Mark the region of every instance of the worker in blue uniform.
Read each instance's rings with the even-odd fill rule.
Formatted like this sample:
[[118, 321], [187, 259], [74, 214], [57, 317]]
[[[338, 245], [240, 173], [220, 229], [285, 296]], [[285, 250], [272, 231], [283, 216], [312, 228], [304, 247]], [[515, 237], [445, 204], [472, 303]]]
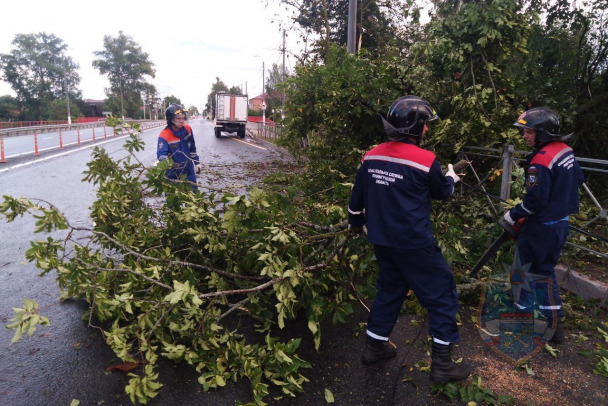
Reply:
[[453, 194], [455, 185], [460, 179], [451, 166], [445, 176], [435, 155], [419, 146], [428, 130], [427, 123], [437, 118], [434, 110], [426, 100], [415, 96], [405, 96], [396, 100], [389, 109], [387, 118], [382, 120], [389, 141], [379, 145], [365, 154], [357, 173], [348, 208], [348, 222], [352, 232], [359, 233], [366, 225], [368, 241], [373, 244], [379, 268], [377, 280], [377, 293], [369, 314], [362, 363], [366, 365], [394, 357], [397, 353], [389, 343], [389, 337], [397, 320], [400, 309], [409, 291], [412, 290], [429, 315], [429, 328], [432, 339], [432, 359], [430, 379], [434, 382], [461, 381], [471, 373], [471, 366], [464, 362], [456, 365], [451, 358], [453, 344], [460, 341], [456, 318], [458, 307], [458, 298], [453, 274], [435, 241], [430, 216], [432, 199], [444, 200]]
[[522, 129], [525, 142], [535, 150], [527, 157], [526, 163], [525, 186], [526, 192], [522, 202], [506, 212], [499, 222], [506, 229], [525, 219], [519, 233], [511, 275], [511, 280], [516, 308], [520, 311], [532, 313], [536, 308], [544, 315], [550, 327], [555, 330], [550, 340], [554, 344], [564, 343], [565, 337], [562, 323], [563, 315], [562, 303], [554, 269], [569, 232], [569, 215], [579, 212], [579, 187], [584, 181], [583, 173], [575, 158], [573, 150], [564, 141], [564, 137], [560, 135], [560, 125], [557, 113], [546, 107], [529, 109], [520, 116], [514, 125]]
[[196, 174], [200, 172], [201, 168], [199, 157], [197, 153], [193, 132], [191, 126], [185, 123], [187, 119], [187, 112], [183, 106], [176, 104], [171, 104], [165, 111], [167, 125], [161, 132], [158, 139], [157, 153], [157, 157], [160, 162], [171, 157], [173, 163], [171, 168], [166, 170], [166, 178], [173, 180], [178, 180], [183, 178], [190, 183], [193, 191], [197, 192]]

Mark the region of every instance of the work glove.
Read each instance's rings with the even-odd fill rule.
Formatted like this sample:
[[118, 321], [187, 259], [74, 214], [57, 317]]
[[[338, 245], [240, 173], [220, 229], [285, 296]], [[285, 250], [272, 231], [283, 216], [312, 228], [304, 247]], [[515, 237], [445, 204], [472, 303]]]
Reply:
[[199, 174], [202, 170], [202, 165], [200, 164], [196, 164], [195, 166], [195, 170], [196, 174]]
[[349, 234], [350, 234], [356, 237], [360, 236], [363, 232], [363, 227], [361, 226], [353, 226], [350, 224], [348, 224], [348, 228]]
[[511, 218], [509, 210], [503, 215], [505, 216], [498, 218], [498, 224], [500, 225], [510, 238], [516, 240], [518, 237], [522, 226], [525, 221], [525, 217], [515, 221]]
[[449, 164], [448, 166], [448, 170], [445, 175], [447, 177], [452, 177], [453, 180], [455, 184], [461, 180], [461, 179], [455, 172], [452, 164]]

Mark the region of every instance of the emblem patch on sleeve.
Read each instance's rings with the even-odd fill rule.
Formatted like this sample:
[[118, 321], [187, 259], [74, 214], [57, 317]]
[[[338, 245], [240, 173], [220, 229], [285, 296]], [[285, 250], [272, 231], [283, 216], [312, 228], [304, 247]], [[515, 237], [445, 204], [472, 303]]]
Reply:
[[538, 180], [538, 171], [536, 167], [532, 166], [528, 169], [527, 173], [526, 186], [530, 188], [536, 185]]

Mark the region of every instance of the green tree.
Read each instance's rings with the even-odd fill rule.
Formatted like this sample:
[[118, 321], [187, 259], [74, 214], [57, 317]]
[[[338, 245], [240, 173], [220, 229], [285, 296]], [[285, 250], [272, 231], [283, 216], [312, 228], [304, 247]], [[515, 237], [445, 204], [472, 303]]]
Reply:
[[154, 65], [149, 59], [149, 55], [143, 51], [139, 45], [130, 37], [119, 31], [119, 35], [115, 38], [108, 36], [104, 36], [104, 50], [93, 52], [99, 59], [94, 60], [92, 64], [102, 74], [107, 75], [110, 83], [110, 88], [105, 90], [107, 95], [115, 94], [120, 102], [120, 116], [124, 119], [125, 113], [132, 117], [137, 117], [143, 102], [140, 93], [147, 86], [146, 77], [155, 77]]
[[426, 28], [426, 40], [412, 46], [412, 57], [406, 57], [405, 64], [413, 67], [402, 74], [404, 82], [408, 83], [413, 91], [431, 101], [443, 119], [436, 131], [435, 142], [449, 142], [456, 151], [464, 145], [501, 145], [518, 133], [510, 126], [521, 111], [518, 105], [521, 77], [516, 65], [528, 54], [528, 42], [530, 27], [520, 9], [519, 0], [471, 1], [436, 1], [433, 18]]
[[171, 104], [176, 104], [183, 105], [183, 104], [180, 99], [173, 95], [169, 95], [171, 96], [166, 96], [163, 100], [163, 105], [166, 107], [170, 105]]
[[[310, 44], [311, 48], [305, 53], [304, 58], [313, 57], [326, 58], [331, 44], [342, 46], [347, 44], [349, 0], [279, 0], [282, 4], [292, 9], [291, 22], [297, 28], [304, 43]], [[373, 55], [398, 40], [397, 31], [400, 23], [408, 19], [408, 9], [413, 6], [414, 1], [396, 1], [360, 0], [357, 7], [356, 24], [356, 50], [366, 49], [368, 55]]]
[[193, 105], [191, 105], [188, 109], [188, 113], [190, 117], [195, 116], [201, 115], [200, 114], [198, 108]]
[[152, 84], [148, 83], [144, 83], [142, 87], [141, 96], [143, 103], [143, 109], [142, 113], [143, 118], [151, 119], [158, 117], [158, 111], [160, 104], [161, 100], [156, 87]]
[[[47, 104], [47, 111], [45, 115], [48, 120], [65, 120], [67, 112], [66, 100], [58, 99], [52, 101]], [[84, 114], [80, 110], [78, 106], [74, 101], [70, 101], [70, 116], [73, 118], [84, 117]]]
[[[284, 91], [285, 87], [285, 82], [289, 75], [286, 71], [284, 75], [282, 69], [274, 62], [267, 74], [265, 88], [266, 97], [265, 101], [267, 105], [267, 111], [272, 112], [273, 110], [282, 109]], [[277, 117], [270, 117], [276, 121]]]
[[547, 104], [554, 107], [562, 117], [562, 123], [567, 132], [575, 133], [570, 143], [587, 157], [603, 159], [608, 153], [608, 144], [602, 140], [608, 139], [608, 28], [605, 23], [608, 18], [608, 2], [592, 1], [574, 8], [568, 1], [560, 0], [552, 3], [545, 12], [546, 20], [532, 19], [533, 31], [530, 41], [530, 57], [522, 67], [526, 78], [527, 99], [531, 105]]
[[[395, 81], [390, 65], [379, 63], [365, 57], [364, 51], [360, 56], [348, 54], [344, 47], [331, 46], [327, 59], [324, 63], [309, 62], [297, 67], [294, 75], [287, 80], [286, 95], [286, 132], [279, 142], [288, 148], [293, 155], [309, 163], [311, 186], [322, 189], [328, 187], [346, 174], [353, 174], [359, 163], [364, 149], [382, 140], [382, 136], [375, 113], [385, 113], [393, 100], [400, 96], [399, 83]], [[303, 139], [308, 148], [302, 148]]]
[[18, 119], [19, 113], [19, 101], [14, 97], [9, 95], [0, 96], [0, 120], [5, 121], [14, 120]]
[[81, 77], [77, 74], [78, 64], [65, 54], [67, 46], [62, 40], [54, 35], [42, 32], [35, 34], [17, 34], [12, 42], [14, 48], [7, 54], [0, 54], [0, 65], [3, 72], [4, 80], [8, 82], [17, 95], [18, 100], [22, 102], [25, 108], [22, 114], [24, 119], [48, 119], [45, 113], [48, 109], [48, 103], [61, 98], [65, 99], [67, 86], [72, 100], [82, 98], [77, 88]]
[[237, 95], [242, 94], [242, 88], [239, 86], [233, 86], [229, 88], [229, 93]]

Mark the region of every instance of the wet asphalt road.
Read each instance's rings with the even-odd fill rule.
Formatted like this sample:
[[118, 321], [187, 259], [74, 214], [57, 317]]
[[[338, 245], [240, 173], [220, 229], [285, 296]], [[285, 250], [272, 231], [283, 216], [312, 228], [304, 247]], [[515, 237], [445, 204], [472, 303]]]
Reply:
[[[25, 253], [32, 239], [42, 239], [42, 235], [34, 235], [34, 220], [27, 216], [10, 223], [0, 220], [0, 320], [5, 326], [13, 316], [12, 307], [22, 307], [24, 298], [34, 299], [40, 304], [40, 313], [50, 319], [51, 327], [40, 326], [30, 339], [26, 336], [19, 342], [9, 346], [14, 331], [0, 327], [0, 405], [69, 405], [73, 399], [79, 400], [81, 405], [126, 405], [132, 404], [123, 390], [128, 378], [121, 373], [105, 372], [108, 365], [119, 362], [97, 331], [88, 328], [80, 318], [86, 305], [75, 301], [59, 301], [60, 293], [52, 274], [39, 278], [37, 268], [25, 261]], [[74, 225], [91, 226], [88, 209], [95, 199], [94, 187], [81, 181], [92, 151], [93, 145], [87, 145], [59, 151], [43, 152], [40, 157], [28, 156], [0, 164], [0, 194], [46, 200], [60, 208]], [[281, 158], [281, 154], [270, 146], [247, 137], [243, 140], [230, 136], [219, 138], [214, 137], [212, 123], [202, 119], [190, 121], [201, 160], [209, 168], [242, 168], [245, 163], [266, 163]], [[202, 395], [202, 387], [196, 382], [197, 374], [190, 368], [167, 363], [162, 367], [161, 380], [165, 385], [157, 398], [151, 401], [150, 405], [188, 404], [233, 405], [235, 398], [245, 402], [252, 400], [247, 382], [237, 384], [231, 389]], [[146, 165], [152, 165], [156, 160], [156, 140], [161, 128], [147, 130], [141, 135], [147, 147], [136, 155]], [[122, 147], [126, 137], [99, 139], [95, 145], [103, 147], [116, 159], [128, 154]]]

